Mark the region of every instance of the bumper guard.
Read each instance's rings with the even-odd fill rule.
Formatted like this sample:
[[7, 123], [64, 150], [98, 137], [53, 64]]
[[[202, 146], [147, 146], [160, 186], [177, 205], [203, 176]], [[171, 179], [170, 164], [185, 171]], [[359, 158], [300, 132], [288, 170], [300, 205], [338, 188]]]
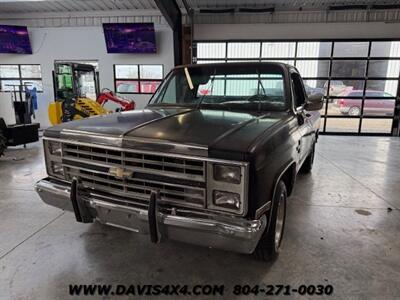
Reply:
[[81, 191], [78, 180], [74, 180], [72, 184], [61, 181], [46, 178], [36, 183], [35, 188], [42, 200], [48, 204], [66, 210], [73, 211], [78, 222], [89, 223], [94, 219], [111, 226], [149, 235], [152, 242], [158, 242], [162, 239], [170, 239], [197, 245], [243, 253], [252, 253], [265, 229], [267, 221], [265, 214], [259, 220], [249, 220], [233, 217], [189, 211], [185, 209], [176, 209], [172, 214], [160, 210], [157, 203], [158, 196], [156, 192], [152, 193], [147, 206], [136, 206], [126, 205], [116, 196], [93, 191]]

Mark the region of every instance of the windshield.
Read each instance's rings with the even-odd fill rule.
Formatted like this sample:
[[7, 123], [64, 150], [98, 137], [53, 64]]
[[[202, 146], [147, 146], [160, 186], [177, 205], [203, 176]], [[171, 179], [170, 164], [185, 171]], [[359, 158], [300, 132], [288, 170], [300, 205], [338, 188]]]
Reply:
[[286, 110], [283, 70], [279, 65], [272, 65], [254, 64], [248, 65], [222, 64], [220, 65], [201, 65], [176, 69], [167, 78], [151, 100], [150, 105], [162, 105], [228, 108], [269, 110]]

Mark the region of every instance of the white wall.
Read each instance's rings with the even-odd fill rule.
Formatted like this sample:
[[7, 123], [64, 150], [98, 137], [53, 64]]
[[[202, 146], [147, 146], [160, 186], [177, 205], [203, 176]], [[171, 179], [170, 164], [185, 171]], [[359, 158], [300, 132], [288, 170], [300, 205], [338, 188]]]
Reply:
[[369, 23], [312, 23], [266, 24], [196, 24], [194, 31], [194, 40], [216, 40], [245, 39], [249, 40], [262, 39], [332, 39], [377, 38], [400, 38], [399, 23], [394, 23], [373, 22]]
[[[48, 120], [47, 111], [48, 104], [54, 101], [53, 96], [52, 73], [54, 66], [54, 60], [98, 60], [99, 64], [100, 80], [100, 87], [114, 89], [113, 68], [114, 64], [164, 64], [164, 76], [173, 66], [173, 42], [172, 31], [166, 25], [155, 25], [157, 46], [157, 54], [107, 54], [102, 27], [72, 27], [50, 28], [28, 28], [30, 35], [33, 53], [32, 55], [0, 54], [0, 64], [41, 64], [44, 88], [44, 92], [38, 95], [39, 109], [37, 112], [37, 121], [41, 123], [41, 127], [45, 128], [50, 125]], [[151, 95], [123, 95], [136, 101], [138, 108], [143, 108], [147, 103]], [[0, 116], [5, 113], [0, 111]]]

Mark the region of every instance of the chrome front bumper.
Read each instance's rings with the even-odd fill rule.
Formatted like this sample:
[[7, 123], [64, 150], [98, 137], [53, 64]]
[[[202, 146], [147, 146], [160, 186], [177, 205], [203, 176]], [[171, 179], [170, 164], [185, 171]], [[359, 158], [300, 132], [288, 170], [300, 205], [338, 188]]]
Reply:
[[[267, 222], [265, 214], [259, 220], [248, 220], [241, 218], [223, 216], [200, 213], [196, 213], [192, 211], [176, 209], [172, 213], [160, 210], [156, 212], [157, 229], [161, 239], [170, 239], [203, 246], [243, 253], [252, 253], [261, 237]], [[117, 204], [122, 203], [119, 199], [112, 195], [107, 195], [95, 192], [85, 191], [80, 197], [80, 201], [85, 205], [91, 217], [105, 224], [144, 234], [150, 234], [149, 225], [149, 211], [144, 207], [139, 207]], [[48, 204], [65, 210], [74, 211], [71, 199], [71, 184], [47, 178], [36, 183], [35, 188], [42, 200]]]

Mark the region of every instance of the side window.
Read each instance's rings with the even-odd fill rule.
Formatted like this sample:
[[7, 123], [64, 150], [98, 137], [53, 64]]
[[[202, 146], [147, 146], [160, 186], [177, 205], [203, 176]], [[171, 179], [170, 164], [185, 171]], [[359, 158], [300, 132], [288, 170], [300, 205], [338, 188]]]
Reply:
[[299, 75], [300, 74], [294, 73], [292, 73], [291, 76], [291, 80], [293, 95], [295, 103], [295, 107], [298, 107], [304, 104], [306, 100], [305, 98], [305, 94], [303, 84]]
[[0, 64], [0, 92], [9, 92], [14, 90], [18, 90], [23, 84], [29, 88], [35, 87], [38, 92], [43, 92], [43, 87], [41, 70], [41, 66], [37, 64], [29, 65], [14, 65]]

